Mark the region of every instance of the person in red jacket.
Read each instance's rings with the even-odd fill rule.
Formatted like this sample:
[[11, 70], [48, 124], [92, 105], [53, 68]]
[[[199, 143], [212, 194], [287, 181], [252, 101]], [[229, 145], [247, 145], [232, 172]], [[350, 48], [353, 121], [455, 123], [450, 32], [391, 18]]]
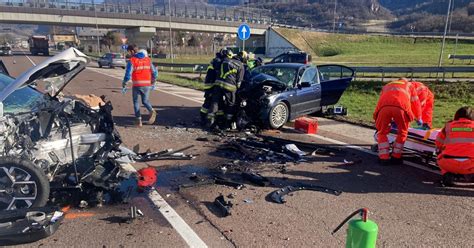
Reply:
[[461, 107], [456, 113], [453, 121], [447, 123], [438, 135], [436, 142], [438, 153], [437, 162], [443, 176], [443, 181], [445, 185], [451, 185], [455, 174], [460, 175], [468, 175], [472, 178], [474, 175], [474, 110], [470, 107]]
[[[417, 119], [418, 124], [422, 126], [421, 113], [421, 109], [420, 102], [413, 84], [404, 78], [400, 78], [399, 80], [393, 81], [385, 85], [382, 89], [380, 97], [373, 115], [373, 117], [376, 122], [379, 159], [381, 165], [387, 165], [390, 161], [394, 163], [401, 163], [403, 147], [408, 135], [408, 130], [410, 122]], [[388, 139], [388, 135], [391, 130], [391, 125], [393, 121], [396, 124], [398, 132], [393, 148], [393, 151], [390, 157], [390, 144]]]
[[129, 45], [127, 49], [131, 57], [127, 64], [124, 78], [122, 82], [122, 93], [125, 94], [127, 90], [127, 83], [130, 79], [132, 82], [132, 93], [135, 116], [136, 117], [135, 124], [138, 128], [142, 126], [142, 120], [140, 110], [139, 98], [148, 111], [150, 115], [148, 122], [150, 125], [154, 123], [156, 118], [156, 112], [153, 108], [149, 100], [150, 93], [155, 87], [155, 82], [158, 76], [158, 73], [151, 60], [144, 52], [138, 50], [135, 45]]
[[412, 83], [415, 87], [415, 89], [419, 98], [421, 106], [423, 127], [427, 129], [431, 129], [432, 127], [432, 122], [434, 103], [434, 95], [427, 86], [420, 82], [412, 82]]

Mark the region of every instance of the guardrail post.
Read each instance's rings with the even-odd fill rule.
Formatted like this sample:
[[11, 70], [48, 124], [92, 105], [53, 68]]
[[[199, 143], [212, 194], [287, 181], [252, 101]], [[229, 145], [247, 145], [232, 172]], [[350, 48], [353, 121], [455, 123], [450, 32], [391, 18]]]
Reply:
[[384, 70], [382, 70], [382, 84], [384, 82], [385, 74]]

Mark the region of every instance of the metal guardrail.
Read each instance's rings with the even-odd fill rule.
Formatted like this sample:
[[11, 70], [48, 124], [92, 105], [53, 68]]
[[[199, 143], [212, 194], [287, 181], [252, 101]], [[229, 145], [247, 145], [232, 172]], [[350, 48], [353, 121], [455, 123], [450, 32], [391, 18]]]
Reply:
[[469, 60], [469, 64], [471, 64], [472, 60], [474, 60], [474, 55], [455, 55], [449, 54], [448, 59], [449, 59], [453, 60], [452, 62], [454, 63], [454, 59], [465, 60]]
[[238, 7], [225, 7], [213, 6], [202, 4], [171, 4], [171, 8], [165, 1], [161, 4], [139, 4], [132, 1], [128, 4], [84, 3], [81, 1], [65, 1], [61, 2], [55, 1], [41, 1], [19, 0], [14, 1], [10, 0], [0, 0], [0, 7], [23, 8], [29, 9], [28, 13], [35, 13], [35, 10], [56, 10], [80, 12], [91, 12], [94, 17], [94, 13], [101, 14], [113, 14], [116, 19], [120, 17], [116, 15], [126, 15], [129, 19], [131, 14], [136, 18], [140, 18], [144, 16], [150, 17], [163, 16], [170, 16], [174, 18], [191, 19], [211, 20], [227, 22], [246, 22], [254, 24], [267, 24], [271, 22], [270, 11], [258, 9], [249, 9]]
[[[455, 73], [474, 73], [474, 66], [452, 67], [368, 67], [361, 66], [357, 67], [349, 67], [355, 70], [355, 78], [361, 77], [360, 73], [374, 73], [381, 74], [382, 81], [386, 78], [387, 74], [394, 73], [399, 73], [410, 74], [410, 78], [414, 78], [415, 74], [419, 73], [423, 73], [436, 74], [436, 78], [441, 78], [444, 82], [446, 78], [446, 74], [451, 73], [453, 78]], [[190, 70], [201, 73], [207, 69], [208, 64], [197, 64], [175, 63], [154, 63], [156, 67], [167, 68], [179, 68], [180, 71]]]

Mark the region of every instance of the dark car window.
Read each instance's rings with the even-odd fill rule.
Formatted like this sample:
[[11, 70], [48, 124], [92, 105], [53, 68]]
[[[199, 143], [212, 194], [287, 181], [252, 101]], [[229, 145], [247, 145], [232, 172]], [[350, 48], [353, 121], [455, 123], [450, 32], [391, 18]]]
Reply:
[[[8, 113], [15, 114], [33, 111], [35, 111], [37, 106], [38, 106], [45, 101], [43, 94], [36, 90], [28, 86], [18, 89], [11, 94], [3, 101], [4, 113]], [[10, 77], [0, 73], [0, 91], [10, 84], [13, 83], [14, 79]]]
[[316, 84], [319, 82], [316, 80], [317, 72], [316, 68], [312, 67], [311, 67], [306, 70], [301, 78], [300, 82], [308, 82], [312, 84]]
[[297, 75], [297, 69], [295, 68], [281, 67], [256, 67], [253, 72], [256, 73], [263, 73], [271, 76], [276, 78], [283, 83], [285, 83], [288, 88], [292, 88], [294, 85], [295, 79]]
[[286, 63], [290, 62], [289, 57], [288, 55], [282, 55], [278, 56], [272, 60], [272, 63]]

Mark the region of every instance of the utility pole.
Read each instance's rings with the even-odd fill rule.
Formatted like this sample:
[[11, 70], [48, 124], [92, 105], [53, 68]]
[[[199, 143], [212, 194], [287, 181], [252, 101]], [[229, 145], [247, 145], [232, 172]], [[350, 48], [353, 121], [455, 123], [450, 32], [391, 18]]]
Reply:
[[452, 0], [449, 0], [448, 7], [448, 8], [445, 25], [444, 33], [443, 35], [441, 49], [438, 63], [438, 67], [441, 67], [442, 65], [442, 59], [444, 51], [445, 45], [446, 36], [448, 27], [448, 24], [450, 13], [451, 8]]
[[98, 21], [97, 12], [97, 6], [93, 0], [92, 3], [94, 7], [95, 18], [96, 28], [97, 45], [98, 49], [98, 54], [100, 58], [101, 55], [101, 51], [99, 35]]
[[333, 28], [333, 33], [335, 33], [336, 21], [337, 4], [337, 0], [335, 0], [334, 5], [334, 13]]
[[169, 36], [170, 44], [170, 52], [171, 62], [174, 63], [173, 52], [173, 39], [172, 35], [171, 20], [171, 0], [168, 0], [169, 4], [169, 34], [170, 38]]

